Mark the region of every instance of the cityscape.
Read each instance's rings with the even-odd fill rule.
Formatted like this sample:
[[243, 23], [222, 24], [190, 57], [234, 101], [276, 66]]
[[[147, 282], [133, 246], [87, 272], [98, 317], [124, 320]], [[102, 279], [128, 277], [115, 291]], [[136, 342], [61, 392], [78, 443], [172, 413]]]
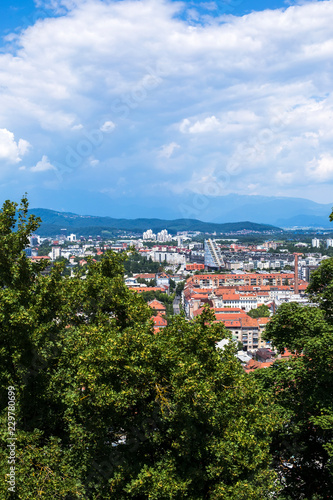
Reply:
[[333, 0], [48, 0], [11, 0], [0, 5], [0, 500], [333, 500], [333, 82]]
[[[267, 323], [282, 304], [291, 302], [306, 305], [310, 303], [306, 291], [312, 274], [322, 263], [333, 255], [333, 239], [328, 231], [321, 231], [320, 238], [315, 234], [285, 234], [277, 233], [274, 240], [264, 239], [268, 235], [262, 234], [260, 243], [251, 242], [251, 232], [241, 231], [237, 238], [226, 238], [223, 233], [220, 240], [216, 234], [210, 237], [197, 231], [179, 231], [173, 236], [165, 229], [157, 233], [148, 228], [140, 237], [132, 236], [128, 239], [119, 237], [112, 240], [102, 240], [101, 236], [87, 238], [70, 233], [64, 228], [55, 239], [32, 235], [25, 253], [32, 261], [49, 260], [50, 264], [61, 261], [66, 263], [64, 273], [74, 277], [76, 269], [87, 266], [89, 259], [100, 260], [106, 252], [113, 251], [138, 260], [136, 272], [125, 274], [125, 284], [132, 291], [142, 294], [157, 315], [152, 316], [155, 332], [167, 325], [166, 305], [162, 302], [172, 297], [173, 308], [168, 308], [169, 314], [179, 314], [181, 307], [187, 319], [192, 321], [207, 303], [216, 316], [216, 321], [223, 323], [230, 332], [240, 348], [238, 354], [245, 370], [256, 362], [256, 368], [266, 367], [268, 358], [272, 364], [276, 354], [270, 342], [262, 338]], [[264, 316], [251, 318], [251, 311], [264, 311]], [[238, 239], [246, 237], [247, 244]]]

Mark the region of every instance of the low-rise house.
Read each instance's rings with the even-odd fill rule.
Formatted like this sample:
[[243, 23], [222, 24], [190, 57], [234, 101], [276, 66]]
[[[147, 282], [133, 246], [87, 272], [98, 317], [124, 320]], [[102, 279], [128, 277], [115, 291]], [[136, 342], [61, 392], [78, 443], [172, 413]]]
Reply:
[[166, 313], [166, 308], [163, 303], [155, 299], [149, 302], [148, 301], [148, 305], [158, 313], [162, 315], [165, 315]]
[[266, 362], [270, 361], [275, 357], [275, 353], [268, 348], [259, 348], [256, 352], [255, 356], [257, 361], [262, 362]]
[[160, 330], [161, 329], [166, 327], [167, 325], [167, 321], [164, 317], [159, 314], [157, 316], [153, 316], [151, 319], [153, 320], [154, 324], [154, 332], [155, 334], [159, 332]]

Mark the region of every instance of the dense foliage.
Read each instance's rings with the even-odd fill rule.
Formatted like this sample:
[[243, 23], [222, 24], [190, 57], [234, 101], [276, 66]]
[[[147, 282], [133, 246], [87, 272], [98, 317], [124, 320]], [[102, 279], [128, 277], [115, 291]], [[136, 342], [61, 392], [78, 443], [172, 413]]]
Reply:
[[271, 448], [275, 469], [279, 475], [282, 486], [281, 498], [315, 500], [333, 498], [333, 315], [333, 259], [328, 259], [322, 263], [318, 270], [313, 273], [308, 290], [313, 302], [310, 307], [292, 303], [282, 304], [266, 328], [266, 337], [270, 339], [276, 348], [282, 352], [287, 348], [295, 355], [287, 361], [276, 361], [272, 367], [254, 374], [262, 384], [263, 390], [270, 394], [285, 424], [274, 434]]
[[268, 317], [270, 316], [270, 311], [268, 307], [264, 304], [263, 304], [258, 307], [249, 311], [248, 314], [249, 316], [253, 318]]
[[143, 298], [146, 302], [149, 302], [155, 299], [161, 302], [166, 308], [166, 315], [169, 317], [173, 315], [173, 303], [175, 296], [175, 294], [168, 295], [165, 293], [158, 291], [150, 291], [146, 292], [142, 292], [141, 294]]
[[87, 270], [81, 268], [73, 279], [62, 275], [63, 264], [56, 263], [48, 276], [41, 273], [45, 264], [31, 263], [23, 252], [29, 234], [37, 229], [38, 221], [33, 217], [27, 218], [27, 200], [23, 199], [18, 212], [18, 228], [16, 232], [17, 205], [6, 201], [0, 216], [0, 352], [1, 402], [0, 497], [11, 498], [7, 482], [9, 470], [7, 441], [8, 405], [8, 387], [15, 387], [16, 451], [16, 480], [14, 498], [25, 499], [184, 499], [230, 499], [245, 500], [270, 498], [278, 492], [274, 473], [270, 468], [269, 446], [271, 433], [277, 426], [277, 418], [268, 400], [255, 382], [245, 374], [235, 356], [233, 342], [222, 350], [215, 349], [216, 342], [229, 335], [222, 325], [213, 322], [214, 316], [208, 309], [192, 323], [179, 316], [155, 336], [150, 311], [143, 299], [125, 287], [123, 258], [110, 252], [97, 262], [89, 262]]
[[161, 264], [157, 262], [153, 262], [151, 258], [147, 259], [136, 252], [132, 252], [124, 263], [124, 266], [126, 274], [130, 275], [142, 273], [156, 273], [159, 271]]

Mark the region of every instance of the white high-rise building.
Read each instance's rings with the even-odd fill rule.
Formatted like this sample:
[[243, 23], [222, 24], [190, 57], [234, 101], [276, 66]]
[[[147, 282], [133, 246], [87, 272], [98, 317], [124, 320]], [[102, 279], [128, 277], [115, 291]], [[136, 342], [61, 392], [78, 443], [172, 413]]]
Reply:
[[327, 239], [326, 242], [327, 248], [332, 247], [333, 247], [333, 239]]
[[143, 233], [143, 240], [156, 240], [156, 233], [155, 235], [151, 229], [149, 229]]
[[183, 244], [183, 237], [181, 236], [177, 236], [173, 239], [176, 239], [178, 247], [181, 247]]
[[60, 257], [61, 257], [61, 247], [59, 246], [52, 246], [52, 256], [51, 256], [53, 261]]
[[320, 240], [317, 238], [313, 238], [312, 241], [312, 247], [315, 248], [319, 248], [320, 246]]
[[166, 229], [163, 230], [157, 234], [157, 241], [163, 242], [170, 241], [172, 238], [173, 237], [169, 234], [168, 233]]

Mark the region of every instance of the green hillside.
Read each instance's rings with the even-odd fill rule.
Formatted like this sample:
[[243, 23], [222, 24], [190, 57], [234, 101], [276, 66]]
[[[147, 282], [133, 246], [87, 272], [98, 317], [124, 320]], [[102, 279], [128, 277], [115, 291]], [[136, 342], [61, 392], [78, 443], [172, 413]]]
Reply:
[[90, 235], [94, 236], [100, 234], [106, 231], [110, 234], [114, 234], [119, 230], [131, 231], [140, 233], [148, 229], [155, 231], [166, 229], [173, 235], [178, 231], [197, 231], [211, 233], [225, 233], [242, 230], [263, 232], [268, 231], [277, 231], [281, 229], [271, 225], [254, 223], [249, 221], [233, 223], [227, 223], [221, 224], [204, 222], [193, 219], [179, 219], [173, 220], [151, 219], [119, 219], [108, 217], [103, 217], [84, 215], [79, 215], [72, 213], [61, 212], [45, 209], [36, 208], [29, 211], [42, 219], [42, 224], [37, 233], [43, 236], [49, 236], [59, 234], [61, 229], [67, 229], [68, 232], [74, 232], [81, 235]]

